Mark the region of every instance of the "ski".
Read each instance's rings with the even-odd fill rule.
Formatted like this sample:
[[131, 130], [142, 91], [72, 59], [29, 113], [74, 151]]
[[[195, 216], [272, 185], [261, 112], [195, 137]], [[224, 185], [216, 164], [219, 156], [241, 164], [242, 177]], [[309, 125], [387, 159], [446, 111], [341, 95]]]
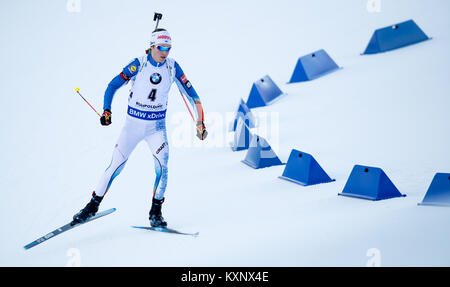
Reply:
[[199, 236], [199, 232], [193, 233], [186, 233], [178, 231], [177, 230], [165, 227], [160, 227], [142, 226], [131, 226], [134, 228], [140, 229], [151, 230], [161, 232], [176, 234], [183, 235], [189, 235], [195, 237]]
[[23, 247], [27, 250], [45, 241], [73, 228], [83, 224], [99, 218], [109, 214], [117, 210], [115, 209], [117, 208], [112, 208], [98, 213], [84, 222], [82, 223], [71, 222], [47, 234], [28, 244]]

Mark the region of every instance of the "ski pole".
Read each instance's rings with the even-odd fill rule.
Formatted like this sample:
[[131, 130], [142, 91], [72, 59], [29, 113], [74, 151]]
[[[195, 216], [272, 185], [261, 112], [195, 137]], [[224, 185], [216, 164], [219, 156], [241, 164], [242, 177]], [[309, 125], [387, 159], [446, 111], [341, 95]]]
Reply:
[[[182, 97], [185, 104], [189, 112], [194, 123], [195, 125], [196, 123], [194, 117], [182, 93], [180, 89], [179, 91], [181, 96]], [[205, 138], [208, 133], [207, 133], [205, 129], [202, 135], [202, 137], [204, 133]], [[198, 126], [197, 127], [197, 133], [199, 133]], [[202, 139], [204, 139], [203, 137]]]
[[191, 117], [195, 124], [195, 120], [193, 115], [183, 95], [181, 91], [179, 90], [181, 96], [191, 116]]
[[89, 102], [83, 97], [79, 91], [80, 90], [77, 86], [77, 88], [75, 88], [75, 90], [88, 105], [96, 112], [99, 117], [101, 117], [101, 116]]

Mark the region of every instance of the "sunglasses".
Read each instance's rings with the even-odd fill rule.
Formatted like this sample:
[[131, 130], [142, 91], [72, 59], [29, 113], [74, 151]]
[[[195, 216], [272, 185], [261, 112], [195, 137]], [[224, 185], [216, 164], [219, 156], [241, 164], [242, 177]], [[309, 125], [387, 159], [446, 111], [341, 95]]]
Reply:
[[160, 51], [165, 52], [165, 51], [169, 52], [171, 48], [172, 47], [157, 46], [157, 49]]

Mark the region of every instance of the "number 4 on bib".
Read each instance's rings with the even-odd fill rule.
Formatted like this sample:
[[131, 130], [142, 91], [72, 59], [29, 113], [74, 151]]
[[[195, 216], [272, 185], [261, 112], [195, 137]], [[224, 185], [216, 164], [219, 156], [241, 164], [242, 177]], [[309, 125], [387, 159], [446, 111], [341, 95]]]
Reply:
[[157, 89], [152, 89], [148, 97], [148, 99], [152, 100], [150, 101], [155, 101], [156, 97], [156, 95]]

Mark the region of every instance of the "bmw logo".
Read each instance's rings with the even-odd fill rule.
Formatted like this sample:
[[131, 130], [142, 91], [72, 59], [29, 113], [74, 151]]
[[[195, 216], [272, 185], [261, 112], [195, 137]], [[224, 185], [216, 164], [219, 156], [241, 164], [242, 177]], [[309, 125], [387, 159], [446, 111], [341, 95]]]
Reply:
[[162, 79], [161, 75], [158, 73], [154, 73], [150, 76], [150, 80], [152, 84], [156, 84], [155, 85], [160, 83]]

